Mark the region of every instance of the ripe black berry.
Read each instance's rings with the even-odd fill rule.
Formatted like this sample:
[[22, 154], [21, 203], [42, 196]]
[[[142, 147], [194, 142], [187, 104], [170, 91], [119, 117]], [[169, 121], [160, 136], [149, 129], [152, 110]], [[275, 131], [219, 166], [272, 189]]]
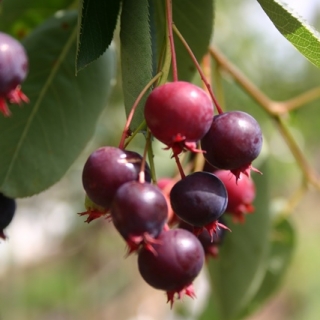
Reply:
[[241, 171], [249, 175], [252, 161], [259, 155], [262, 145], [262, 135], [260, 127], [256, 120], [250, 115], [244, 112], [238, 111], [231, 111], [215, 116], [213, 119], [211, 127], [205, 136], [201, 139], [201, 148], [205, 151], [204, 155], [207, 161], [216, 168], [227, 170], [231, 170], [236, 176], [238, 178]]
[[195, 295], [193, 290], [192, 283], [201, 270], [204, 263], [204, 251], [202, 246], [198, 239], [193, 234], [186, 230], [180, 229], [172, 229], [168, 231], [163, 231], [157, 239], [157, 242], [150, 244], [154, 247], [154, 252], [143, 247], [140, 251], [138, 257], [138, 263], [139, 271], [144, 280], [151, 286], [157, 289], [167, 291], [168, 300], [172, 304], [174, 300], [174, 294], [177, 293], [179, 297], [184, 293], [192, 297]]
[[215, 231], [217, 224], [216, 222], [224, 212], [227, 206], [228, 198], [226, 188], [219, 178], [212, 174], [207, 172], [194, 172], [177, 182], [170, 191], [170, 199], [172, 208], [179, 218], [198, 228], [206, 227], [211, 235]]
[[172, 149], [175, 154], [179, 154], [185, 148], [196, 152], [196, 142], [200, 140], [206, 133], [209, 129], [212, 122], [213, 114], [213, 104], [206, 92], [197, 86], [191, 83], [180, 81], [167, 83], [154, 89], [149, 96], [146, 102], [144, 113], [146, 122], [150, 130], [155, 137]]
[[131, 181], [120, 186], [116, 193], [111, 206], [111, 215], [114, 225], [121, 235], [126, 241], [128, 245], [130, 253], [136, 250], [142, 244], [151, 249], [150, 244], [161, 232], [167, 220], [168, 214], [168, 209], [166, 200], [158, 186], [147, 183], [141, 183], [137, 181]]
[[6, 237], [4, 233], [4, 229], [10, 224], [13, 218], [16, 208], [16, 202], [14, 199], [6, 197], [6, 196], [1, 193], [0, 194], [0, 238], [5, 239], [6, 239]]
[[[83, 186], [88, 196], [94, 203], [107, 209], [109, 209], [117, 189], [126, 182], [134, 180], [138, 180], [142, 159], [142, 157], [136, 152], [124, 150], [115, 147], [107, 146], [98, 149], [91, 154], [84, 165], [82, 176]], [[150, 182], [151, 180], [149, 167], [146, 164], [145, 171], [145, 180]]]
[[28, 70], [28, 60], [26, 52], [23, 46], [18, 41], [7, 34], [0, 32], [0, 110], [5, 116], [9, 116], [10, 112], [7, 106], [6, 101], [7, 100], [12, 103], [20, 104], [22, 100], [23, 101], [27, 102], [28, 98], [21, 92], [19, 85], [23, 82], [26, 77]]

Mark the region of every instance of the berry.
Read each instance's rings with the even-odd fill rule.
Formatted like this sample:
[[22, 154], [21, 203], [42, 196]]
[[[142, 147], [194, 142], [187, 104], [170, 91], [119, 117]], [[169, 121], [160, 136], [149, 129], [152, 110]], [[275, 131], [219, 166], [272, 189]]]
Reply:
[[[218, 255], [219, 251], [219, 247], [222, 243], [223, 240], [226, 233], [226, 228], [222, 228], [218, 227], [211, 237], [208, 232], [205, 230], [203, 230], [195, 236], [199, 237], [198, 238], [203, 247], [206, 257], [212, 256], [212, 257], [216, 258]], [[197, 233], [193, 226], [183, 221], [180, 221], [178, 228], [184, 229], [194, 234], [195, 232]], [[221, 219], [219, 219], [219, 223], [225, 225], [224, 221]]]
[[155, 253], [143, 247], [138, 254], [138, 263], [139, 271], [143, 279], [151, 286], [157, 289], [167, 291], [168, 302], [173, 303], [175, 292], [179, 297], [184, 293], [192, 297], [195, 296], [193, 289], [192, 282], [198, 275], [201, 270], [204, 263], [204, 251], [200, 242], [193, 234], [186, 230], [180, 229], [172, 229], [168, 231], [163, 231], [157, 239], [157, 243], [152, 243]]
[[6, 99], [10, 102], [19, 104], [23, 101], [28, 102], [28, 98], [21, 92], [20, 88], [20, 84], [23, 82], [27, 75], [28, 69], [28, 58], [25, 50], [21, 43], [7, 34], [0, 32], [0, 110], [5, 116], [9, 116], [11, 114], [6, 103]]
[[155, 185], [147, 183], [141, 183], [137, 181], [129, 181], [118, 188], [110, 209], [113, 223], [116, 228], [127, 243], [129, 248], [129, 253], [137, 250], [140, 244], [144, 244], [147, 248], [152, 249], [150, 245], [162, 230], [167, 220], [168, 211], [167, 202], [160, 189]]
[[231, 111], [215, 116], [213, 119], [211, 127], [205, 136], [201, 139], [201, 146], [204, 152], [204, 156], [210, 164], [219, 169], [231, 170], [238, 179], [240, 172], [249, 175], [252, 161], [259, 155], [262, 145], [262, 135], [260, 127], [257, 121], [250, 115], [244, 112], [238, 111]]
[[251, 203], [254, 201], [256, 192], [255, 187], [253, 180], [249, 177], [241, 173], [238, 180], [236, 181], [230, 171], [220, 170], [213, 173], [222, 180], [227, 190], [228, 196], [228, 204], [225, 212], [233, 215], [233, 221], [243, 223], [245, 219], [245, 214], [254, 212], [254, 207]]
[[5, 239], [6, 239], [6, 237], [4, 233], [4, 229], [10, 224], [13, 218], [16, 208], [16, 201], [13, 199], [8, 197], [1, 193], [0, 194], [0, 238]]
[[207, 172], [194, 172], [176, 183], [171, 190], [170, 195], [170, 199], [172, 208], [179, 218], [192, 225], [201, 229], [204, 227], [212, 234], [218, 226], [217, 220], [219, 219], [226, 209], [228, 200], [226, 188], [219, 178], [212, 174]]
[[167, 83], [156, 88], [149, 95], [146, 102], [144, 112], [146, 123], [153, 135], [159, 140], [168, 146], [168, 148], [172, 148], [175, 156], [185, 149], [193, 151], [200, 151], [196, 149], [196, 142], [200, 140], [206, 133], [209, 129], [213, 118], [213, 104], [206, 92], [197, 86], [191, 83], [180, 81]]
[[[139, 175], [142, 159], [142, 157], [136, 152], [124, 150], [115, 147], [105, 146], [96, 150], [90, 155], [85, 164], [83, 169], [82, 178], [83, 186], [88, 196], [95, 204], [104, 208], [109, 209], [117, 189], [126, 182], [139, 179]], [[145, 180], [149, 182], [151, 181], [149, 168], [146, 163], [145, 170]]]

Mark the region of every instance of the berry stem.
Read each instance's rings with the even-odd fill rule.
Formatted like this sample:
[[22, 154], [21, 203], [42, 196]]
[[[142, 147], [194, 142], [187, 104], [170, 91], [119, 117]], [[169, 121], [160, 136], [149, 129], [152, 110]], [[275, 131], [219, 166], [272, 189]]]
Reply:
[[174, 24], [172, 27], [174, 31], [179, 38], [189, 54], [193, 62], [196, 67], [198, 72], [210, 95], [216, 107], [219, 114], [221, 114], [224, 112], [223, 111], [218, 102], [212, 90], [210, 83], [209, 84], [197, 60], [190, 47], [180, 32]]
[[145, 166], [147, 153], [150, 147], [151, 143], [151, 134], [150, 130], [147, 130], [147, 134], [145, 147], [144, 149], [143, 156], [140, 169], [139, 176], [139, 182], [141, 183], [145, 183]]
[[159, 72], [153, 77], [143, 89], [138, 96], [133, 105], [127, 119], [121, 138], [119, 145], [120, 150], [121, 149], [124, 149], [125, 144], [125, 140], [127, 137], [129, 130], [129, 129], [134, 113], [135, 112], [138, 105], [144, 95], [155, 82], [161, 77], [162, 73], [163, 72]]
[[177, 65], [175, 48], [174, 43], [173, 32], [173, 28], [172, 9], [172, 0], [166, 0], [166, 14], [167, 24], [166, 31], [170, 44], [171, 55], [172, 63], [172, 67], [173, 81], [178, 81], [178, 76]]
[[181, 179], [185, 178], [185, 176], [180, 160], [177, 154], [174, 154], [174, 157], [179, 171], [181, 178]]

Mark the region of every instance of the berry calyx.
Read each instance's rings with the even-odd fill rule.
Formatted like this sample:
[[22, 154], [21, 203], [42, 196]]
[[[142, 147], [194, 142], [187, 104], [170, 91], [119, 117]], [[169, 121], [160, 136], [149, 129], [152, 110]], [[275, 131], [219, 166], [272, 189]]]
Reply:
[[10, 116], [11, 113], [7, 105], [7, 101], [16, 104], [21, 104], [21, 102], [29, 102], [28, 98], [21, 91], [20, 85], [26, 78], [28, 70], [28, 58], [25, 50], [21, 43], [9, 35], [2, 32], [0, 32], [0, 111], [6, 116]]
[[4, 230], [11, 222], [14, 216], [16, 208], [16, 203], [15, 199], [10, 198], [1, 193], [0, 194], [0, 238], [4, 239], [4, 240], [8, 237], [4, 234]]
[[204, 263], [204, 251], [202, 246], [198, 239], [189, 231], [177, 228], [167, 231], [163, 231], [157, 239], [159, 242], [151, 244], [155, 250], [153, 252], [143, 247], [139, 252], [138, 257], [138, 263], [139, 271], [143, 279], [151, 286], [157, 289], [162, 290], [167, 292], [167, 297], [172, 306], [175, 294], [177, 294], [179, 299], [184, 294], [194, 297], [195, 296], [192, 284], [193, 280], [197, 277]]
[[238, 179], [241, 172], [249, 176], [250, 176], [250, 170], [259, 171], [253, 168], [251, 164], [254, 159], [256, 159], [260, 152], [262, 147], [262, 133], [258, 123], [250, 114], [240, 111], [231, 111], [216, 116], [214, 117], [210, 128], [206, 135], [201, 140], [201, 146], [203, 150], [205, 159], [213, 166], [219, 169], [230, 170], [236, 177]]
[[151, 92], [146, 101], [144, 112], [146, 122], [152, 134], [163, 143], [166, 144], [168, 149], [172, 148], [174, 155], [177, 155], [184, 150], [189, 150], [195, 152], [199, 152], [196, 144], [206, 133], [209, 129], [212, 122], [213, 114], [213, 104], [207, 93], [202, 89], [194, 84], [182, 81], [167, 83], [156, 88]]

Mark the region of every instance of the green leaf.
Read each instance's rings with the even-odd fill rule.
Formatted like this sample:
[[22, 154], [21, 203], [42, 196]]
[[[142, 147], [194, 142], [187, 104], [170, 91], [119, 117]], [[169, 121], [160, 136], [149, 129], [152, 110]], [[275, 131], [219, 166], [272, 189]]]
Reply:
[[291, 42], [295, 46], [297, 50], [301, 53], [312, 63], [318, 67], [320, 67], [320, 37], [318, 33], [309, 25], [295, 13], [284, 4], [277, 0], [257, 0], [263, 9], [269, 17], [275, 26], [285, 38]]
[[[195, 1], [175, 0], [173, 2], [173, 18], [174, 22], [192, 50], [199, 63], [208, 50], [213, 30], [214, 8], [214, 0], [199, 0]], [[196, 69], [189, 55], [179, 39], [175, 35], [175, 45], [176, 51], [178, 72], [179, 80], [191, 81], [196, 71]]]
[[[121, 52], [122, 82], [126, 114], [129, 114], [134, 103], [139, 94], [152, 78], [152, 48], [150, 31], [149, 12], [149, 7], [148, 0], [140, 0], [136, 1], [128, 0], [124, 0], [123, 3], [121, 17], [121, 32], [120, 30]], [[130, 128], [133, 132], [140, 124], [144, 120], [143, 109], [147, 95], [146, 94], [140, 102], [133, 119]]]
[[82, 0], [80, 3], [80, 7], [81, 15], [78, 32], [77, 71], [83, 68], [90, 63], [95, 60], [103, 54], [110, 44], [113, 38], [114, 30], [115, 30], [120, 9], [121, 0], [97, 0], [93, 1], [89, 0]]
[[[214, 0], [202, 0], [194, 1], [177, 0], [172, 1], [173, 21], [189, 45], [198, 61], [199, 63], [206, 53], [212, 36], [214, 20]], [[156, 31], [152, 33], [153, 40], [156, 44], [156, 52], [154, 54], [159, 58], [165, 39], [166, 18], [165, 13], [165, 1], [160, 2], [156, 0], [152, 0], [154, 9], [151, 16], [151, 21], [154, 25]], [[189, 55], [181, 42], [175, 34], [174, 39], [176, 53], [178, 73], [179, 80], [191, 81], [195, 75], [196, 69]]]
[[266, 262], [269, 246], [269, 232], [270, 228], [268, 183], [267, 178], [267, 167], [260, 168], [264, 176], [257, 176], [257, 174], [252, 174], [256, 182], [257, 194], [255, 204], [255, 212], [247, 216], [244, 224], [233, 224], [228, 218], [228, 225], [232, 232], [226, 235], [225, 241], [221, 247], [218, 259], [211, 259], [208, 266], [211, 279], [212, 294], [208, 304], [210, 309], [214, 306], [217, 310], [213, 310], [219, 314], [218, 320], [234, 320], [256, 293], [262, 281], [265, 271]]
[[50, 0], [46, 1], [40, 0], [4, 0], [1, 2], [0, 15], [0, 30], [7, 33], [11, 34], [20, 39], [27, 35], [32, 29], [54, 14], [55, 12], [59, 10], [68, 8], [75, 0]]
[[13, 114], [10, 118], [0, 117], [0, 191], [14, 198], [30, 196], [45, 190], [60, 179], [79, 155], [95, 131], [96, 122], [107, 103], [107, 99], [110, 92], [110, 83], [115, 73], [115, 56], [113, 51], [108, 51], [98, 60], [87, 68], [77, 78], [74, 73], [74, 65], [76, 50], [77, 12], [61, 12], [44, 23], [25, 39], [24, 43], [29, 57], [30, 71], [26, 80], [22, 85], [22, 89], [30, 100], [30, 104], [24, 104], [20, 109], [17, 105], [10, 107]]
[[262, 284], [253, 299], [247, 307], [242, 313], [242, 317], [245, 318], [264, 304], [276, 291], [279, 287], [285, 275], [293, 256], [296, 239], [295, 231], [289, 220], [277, 220], [273, 226], [271, 236], [271, 249], [268, 260], [266, 272]]

